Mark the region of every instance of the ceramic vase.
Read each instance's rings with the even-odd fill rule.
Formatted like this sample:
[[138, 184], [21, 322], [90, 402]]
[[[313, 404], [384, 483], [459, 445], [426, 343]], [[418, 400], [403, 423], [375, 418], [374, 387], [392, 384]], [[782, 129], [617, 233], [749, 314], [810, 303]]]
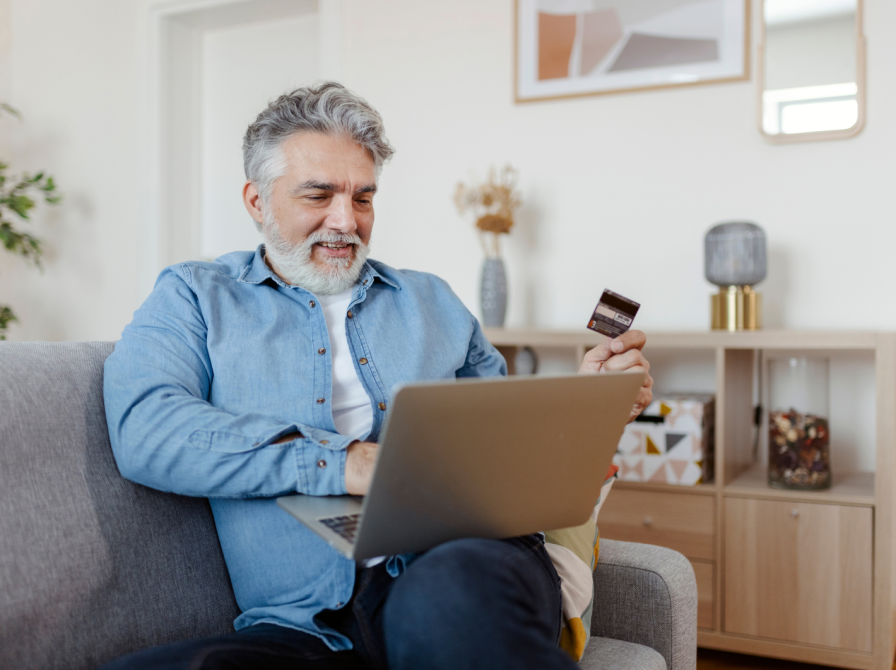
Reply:
[[499, 258], [486, 258], [482, 270], [480, 289], [480, 302], [484, 327], [503, 327], [506, 313], [507, 301], [507, 286], [506, 275], [503, 260]]

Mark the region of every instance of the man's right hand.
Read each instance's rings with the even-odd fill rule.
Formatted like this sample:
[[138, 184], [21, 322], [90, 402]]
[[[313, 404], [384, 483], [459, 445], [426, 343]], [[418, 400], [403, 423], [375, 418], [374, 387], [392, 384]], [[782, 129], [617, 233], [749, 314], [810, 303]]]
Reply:
[[369, 489], [374, 467], [378, 454], [379, 445], [375, 443], [357, 441], [348, 445], [345, 468], [345, 484], [347, 492], [352, 495], [366, 495]]

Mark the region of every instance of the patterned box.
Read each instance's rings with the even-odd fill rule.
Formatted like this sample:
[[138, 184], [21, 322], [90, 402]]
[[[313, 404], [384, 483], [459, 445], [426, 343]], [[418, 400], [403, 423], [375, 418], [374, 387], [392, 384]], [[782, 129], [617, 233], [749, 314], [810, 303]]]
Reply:
[[614, 463], [620, 467], [619, 478], [623, 481], [632, 481], [691, 486], [712, 481], [713, 475], [714, 431], [714, 396], [705, 394], [682, 394], [666, 394], [651, 403], [641, 416], [627, 426], [620, 441]]

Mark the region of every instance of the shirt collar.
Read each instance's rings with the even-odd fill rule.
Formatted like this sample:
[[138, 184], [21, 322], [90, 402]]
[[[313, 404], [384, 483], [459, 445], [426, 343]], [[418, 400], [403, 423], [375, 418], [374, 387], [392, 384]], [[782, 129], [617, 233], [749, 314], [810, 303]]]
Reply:
[[270, 279], [283, 286], [287, 286], [267, 265], [264, 259], [264, 244], [260, 244], [256, 249], [255, 253], [249, 263], [243, 270], [237, 280], [242, 283], [259, 284]]
[[[296, 288], [285, 282], [271, 270], [264, 259], [265, 250], [264, 244], [260, 244], [257, 248], [253, 257], [237, 279], [240, 283], [259, 284], [269, 279], [286, 288]], [[363, 267], [359, 277], [359, 282], [366, 287], [371, 286], [376, 279], [388, 285], [400, 290], [400, 286], [393, 281], [380, 274], [368, 260]]]
[[401, 288], [398, 284], [379, 273], [368, 260], [368, 262], [366, 262], [359, 278], [359, 281], [365, 286], [373, 285], [372, 284], [374, 280], [378, 280], [396, 289], [401, 290]]

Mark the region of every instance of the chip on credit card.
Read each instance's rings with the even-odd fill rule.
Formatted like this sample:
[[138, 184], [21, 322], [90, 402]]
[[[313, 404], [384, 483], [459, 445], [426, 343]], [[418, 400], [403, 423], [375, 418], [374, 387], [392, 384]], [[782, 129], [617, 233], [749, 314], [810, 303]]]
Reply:
[[615, 338], [629, 330], [639, 309], [640, 304], [610, 290], [605, 290], [602, 295], [592, 315], [588, 328], [611, 338]]

